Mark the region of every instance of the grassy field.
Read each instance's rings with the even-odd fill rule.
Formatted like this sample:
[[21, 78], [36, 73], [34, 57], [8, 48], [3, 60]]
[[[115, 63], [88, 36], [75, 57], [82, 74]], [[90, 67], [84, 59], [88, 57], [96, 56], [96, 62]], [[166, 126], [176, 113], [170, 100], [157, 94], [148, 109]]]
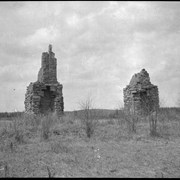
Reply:
[[93, 134], [90, 138], [87, 137], [86, 132], [81, 120], [73, 113], [69, 113], [59, 119], [54, 116], [42, 117], [35, 117], [22, 115], [14, 118], [10, 121], [0, 120], [0, 177], [124, 177], [145, 178], [143, 177], [175, 178], [180, 177], [180, 113], [175, 111], [169, 111], [165, 110], [159, 117], [157, 127], [158, 136], [153, 137], [149, 135], [149, 124], [146, 119], [137, 122], [136, 127], [136, 132], [129, 131], [127, 123], [122, 117], [113, 118], [112, 114], [106, 118], [96, 118]]

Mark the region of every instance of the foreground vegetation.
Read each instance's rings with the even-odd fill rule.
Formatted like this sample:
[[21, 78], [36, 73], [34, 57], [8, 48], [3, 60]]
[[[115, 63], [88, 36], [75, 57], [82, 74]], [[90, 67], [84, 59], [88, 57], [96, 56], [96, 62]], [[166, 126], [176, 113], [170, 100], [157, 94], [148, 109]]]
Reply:
[[[154, 137], [150, 133], [149, 121], [145, 118], [139, 119], [133, 124], [132, 117], [126, 115], [119, 110], [109, 112], [98, 110], [78, 111], [70, 112], [59, 118], [52, 114], [45, 116], [28, 116], [22, 113], [16, 117], [12, 117], [10, 121], [0, 121], [0, 177], [137, 177], [180, 177], [180, 113], [179, 109], [170, 109], [166, 108], [159, 111], [157, 125], [157, 133]], [[87, 104], [83, 104], [85, 107]]]

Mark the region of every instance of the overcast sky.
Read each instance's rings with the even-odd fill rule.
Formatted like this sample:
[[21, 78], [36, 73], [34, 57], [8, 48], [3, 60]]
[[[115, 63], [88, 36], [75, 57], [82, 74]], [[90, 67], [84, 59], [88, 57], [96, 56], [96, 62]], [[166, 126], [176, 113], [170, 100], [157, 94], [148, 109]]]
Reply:
[[91, 2], [80, 1], [60, 2], [56, 1], [52, 2], [27, 2], [0, 2], [0, 108], [0, 112], [17, 110], [23, 112], [26, 88], [30, 82], [36, 82], [41, 63], [41, 54], [48, 50], [48, 44], [52, 44], [55, 55], [57, 59], [57, 67], [58, 81], [63, 85], [64, 105], [66, 110], [74, 110], [79, 108], [79, 102], [84, 99], [89, 95], [93, 97], [96, 108], [108, 108], [113, 109], [123, 102], [123, 88], [128, 85], [133, 74], [140, 72], [142, 68], [146, 69], [150, 76], [151, 83], [158, 86], [159, 90], [160, 100], [164, 106], [176, 106], [178, 98], [180, 97], [180, 2], [148, 2], [134, 1], [127, 2], [103, 1]]

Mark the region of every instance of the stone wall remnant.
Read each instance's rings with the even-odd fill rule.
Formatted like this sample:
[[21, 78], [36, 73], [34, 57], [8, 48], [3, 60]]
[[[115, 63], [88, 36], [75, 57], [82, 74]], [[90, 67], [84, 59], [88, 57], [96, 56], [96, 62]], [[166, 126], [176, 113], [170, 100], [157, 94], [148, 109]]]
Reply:
[[131, 114], [135, 114], [139, 116], [147, 115], [147, 114], [158, 110], [159, 106], [159, 98], [158, 87], [152, 84], [151, 85], [149, 74], [145, 69], [143, 69], [138, 73], [133, 75], [131, 80], [130, 81], [129, 85], [125, 86], [127, 87], [123, 89], [124, 101], [124, 108], [126, 112], [130, 112]]
[[31, 114], [46, 114], [50, 112], [55, 112], [58, 116], [62, 114], [63, 114], [64, 108], [64, 104], [62, 91], [63, 87], [57, 80], [57, 59], [55, 58], [55, 54], [52, 50], [52, 45], [49, 45], [49, 49], [48, 52], [44, 52], [42, 53], [41, 62], [41, 67], [38, 74], [38, 78], [36, 82], [31, 82], [27, 88], [27, 90], [25, 96], [25, 103], [24, 101], [25, 107], [25, 112]]

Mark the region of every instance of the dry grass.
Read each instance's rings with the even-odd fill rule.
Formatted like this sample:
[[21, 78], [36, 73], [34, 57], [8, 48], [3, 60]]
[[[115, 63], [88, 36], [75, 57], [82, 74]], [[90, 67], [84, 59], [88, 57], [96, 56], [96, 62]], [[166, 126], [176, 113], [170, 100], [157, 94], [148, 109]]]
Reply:
[[[0, 177], [133, 177], [137, 178], [148, 177], [172, 177], [170, 178], [180, 177], [180, 123], [179, 114], [163, 113], [158, 116], [157, 132], [161, 135], [158, 137], [151, 137], [149, 134], [149, 123], [145, 121], [138, 121], [136, 125], [136, 133], [129, 133], [127, 122], [122, 118], [109, 120], [105, 119], [99, 120], [92, 137], [88, 139], [86, 132], [82, 127], [81, 121], [76, 117], [72, 113], [60, 118], [51, 115], [44, 117], [22, 116], [13, 120], [12, 122], [1, 122], [0, 131]], [[169, 117], [171, 116], [175, 117], [174, 119]]]

